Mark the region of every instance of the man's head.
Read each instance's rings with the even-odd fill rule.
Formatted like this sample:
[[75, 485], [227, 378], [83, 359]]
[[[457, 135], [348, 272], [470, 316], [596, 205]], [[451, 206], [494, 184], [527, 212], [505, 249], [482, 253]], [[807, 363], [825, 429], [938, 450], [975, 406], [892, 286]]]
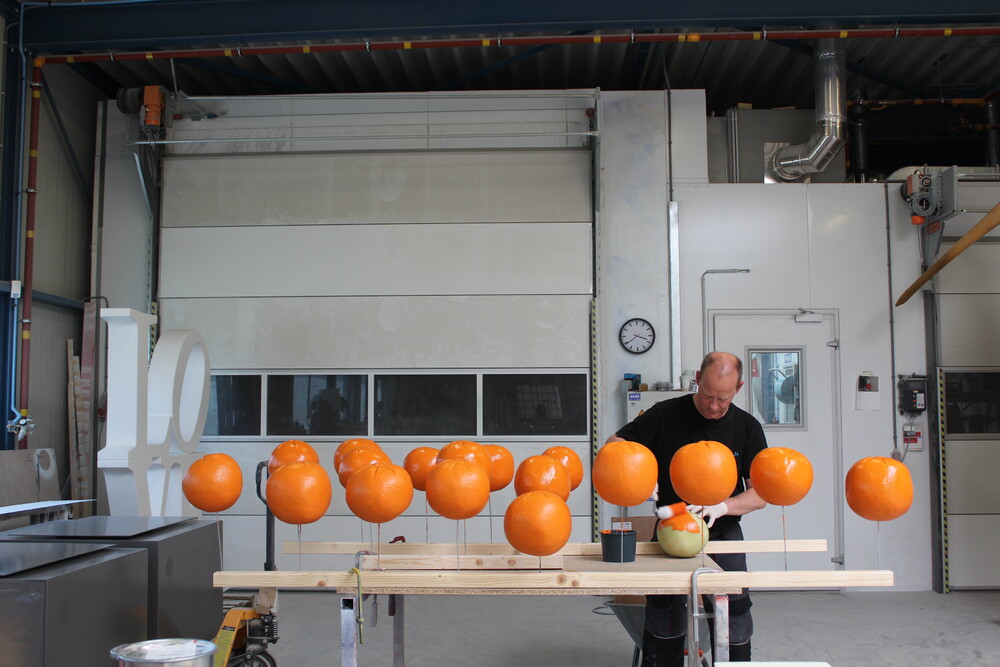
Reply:
[[712, 352], [704, 358], [700, 370], [695, 373], [698, 390], [694, 397], [695, 406], [701, 415], [708, 419], [719, 419], [726, 415], [732, 400], [742, 386], [742, 362], [737, 356], [723, 352]]

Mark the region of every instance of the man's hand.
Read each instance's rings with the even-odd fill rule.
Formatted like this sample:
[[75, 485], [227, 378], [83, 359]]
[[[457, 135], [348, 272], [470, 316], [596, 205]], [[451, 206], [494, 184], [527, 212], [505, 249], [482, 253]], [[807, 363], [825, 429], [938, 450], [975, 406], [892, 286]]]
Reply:
[[707, 527], [711, 528], [716, 520], [728, 513], [728, 508], [725, 502], [720, 503], [712, 506], [692, 505], [687, 505], [687, 510], [693, 514], [700, 515], [706, 523]]
[[679, 502], [671, 505], [659, 507], [656, 508], [655, 513], [660, 520], [667, 519], [687, 511], [686, 504], [683, 502]]

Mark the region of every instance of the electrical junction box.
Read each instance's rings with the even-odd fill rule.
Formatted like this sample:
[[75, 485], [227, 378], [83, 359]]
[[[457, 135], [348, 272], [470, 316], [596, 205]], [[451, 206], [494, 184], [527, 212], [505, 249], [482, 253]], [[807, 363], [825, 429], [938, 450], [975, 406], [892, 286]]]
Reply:
[[919, 451], [923, 451], [923, 438], [921, 426], [913, 423], [908, 423], [903, 425], [903, 435], [904, 451], [910, 452]]
[[901, 376], [898, 381], [898, 396], [899, 410], [900, 414], [905, 414], [918, 415], [923, 413], [926, 409], [927, 380], [925, 376], [919, 376], [914, 374], [909, 376]]

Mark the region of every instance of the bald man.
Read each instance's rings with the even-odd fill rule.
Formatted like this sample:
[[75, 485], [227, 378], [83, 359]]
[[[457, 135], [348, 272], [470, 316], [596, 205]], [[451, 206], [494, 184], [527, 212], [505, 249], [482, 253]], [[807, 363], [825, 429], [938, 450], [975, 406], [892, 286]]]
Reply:
[[[768, 446], [760, 422], [731, 402], [743, 385], [741, 360], [733, 354], [715, 351], [705, 357], [696, 375], [697, 393], [660, 402], [617, 431], [607, 442], [626, 440], [642, 443], [655, 454], [659, 468], [658, 493], [656, 514], [661, 519], [685, 509], [702, 516], [710, 530], [711, 540], [743, 540], [739, 521], [741, 516], [767, 506], [750, 485], [749, 470], [753, 457]], [[733, 496], [715, 506], [686, 506], [672, 488], [669, 475], [669, 463], [674, 453], [687, 443], [709, 440], [723, 443], [733, 452], [739, 470], [739, 480]], [[646, 615], [643, 640], [643, 667], [679, 667], [683, 666], [687, 624], [686, 596], [647, 596]], [[730, 595], [730, 661], [750, 661], [750, 640], [753, 628], [748, 591], [744, 589], [740, 595]], [[722, 569], [729, 571], [746, 571], [746, 554], [715, 554], [714, 559]], [[705, 598], [706, 606], [711, 607], [711, 599]]]

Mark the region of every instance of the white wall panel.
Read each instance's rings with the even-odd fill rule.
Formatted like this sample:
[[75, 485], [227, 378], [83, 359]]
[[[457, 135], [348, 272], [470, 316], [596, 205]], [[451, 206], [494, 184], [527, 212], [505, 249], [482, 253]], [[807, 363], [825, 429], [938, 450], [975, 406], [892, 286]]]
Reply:
[[[43, 291], [75, 299], [83, 299], [90, 295], [87, 277], [90, 241], [90, 199], [93, 174], [90, 158], [94, 151], [95, 117], [98, 91], [67, 67], [46, 68], [46, 89], [41, 107], [38, 154], [42, 157], [38, 161], [34, 271], [34, 288]], [[57, 110], [70, 144], [68, 149], [52, 110], [53, 105]], [[73, 153], [78, 161], [85, 182], [80, 184], [72, 158]]]
[[939, 297], [940, 337], [940, 362], [942, 366], [1000, 366], [1000, 347], [996, 344], [1000, 333], [1000, 295], [984, 295], [972, 294], [960, 295], [952, 294]]
[[996, 548], [996, 536], [1000, 530], [1000, 515], [974, 515], [948, 516], [947, 538], [949, 545], [963, 545], [960, 549], [950, 548], [948, 555], [948, 580], [951, 588], [1000, 588], [1000, 571], [997, 567]]
[[165, 299], [160, 303], [163, 329], [197, 329], [205, 336], [213, 369], [310, 368], [502, 368], [589, 367], [590, 346], [586, 333], [589, 326], [590, 296], [545, 296], [332, 298], [225, 299], [219, 298]]
[[1000, 486], [997, 482], [1000, 478], [1000, 440], [947, 440], [945, 446], [947, 473], [947, 510], [949, 514], [1000, 514]]
[[[68, 477], [68, 431], [67, 386], [68, 378], [66, 344], [67, 339], [80, 340], [82, 313], [42, 304], [35, 301], [32, 312], [31, 353], [28, 411], [35, 421], [35, 428], [29, 439], [30, 447], [52, 448], [56, 454], [60, 483]], [[79, 343], [76, 342], [74, 353], [79, 354]]]
[[221, 156], [165, 160], [164, 169], [166, 194], [163, 204], [163, 227], [331, 224], [336, 223], [540, 222], [591, 221], [590, 151], [577, 151], [521, 151], [299, 155]]
[[590, 132], [588, 111], [595, 106], [596, 90], [572, 91], [515, 91], [476, 93], [407, 93], [344, 95], [323, 95], [247, 98], [194, 98], [198, 106], [216, 116], [176, 121], [168, 134], [171, 154], [246, 153], [301, 151], [420, 150], [470, 148], [549, 148], [586, 146]]
[[590, 248], [592, 227], [587, 223], [561, 224], [397, 225], [212, 228], [163, 229], [161, 240], [161, 294], [163, 298], [209, 296], [217, 297], [355, 295], [512, 294], [589, 294], [591, 286]]

